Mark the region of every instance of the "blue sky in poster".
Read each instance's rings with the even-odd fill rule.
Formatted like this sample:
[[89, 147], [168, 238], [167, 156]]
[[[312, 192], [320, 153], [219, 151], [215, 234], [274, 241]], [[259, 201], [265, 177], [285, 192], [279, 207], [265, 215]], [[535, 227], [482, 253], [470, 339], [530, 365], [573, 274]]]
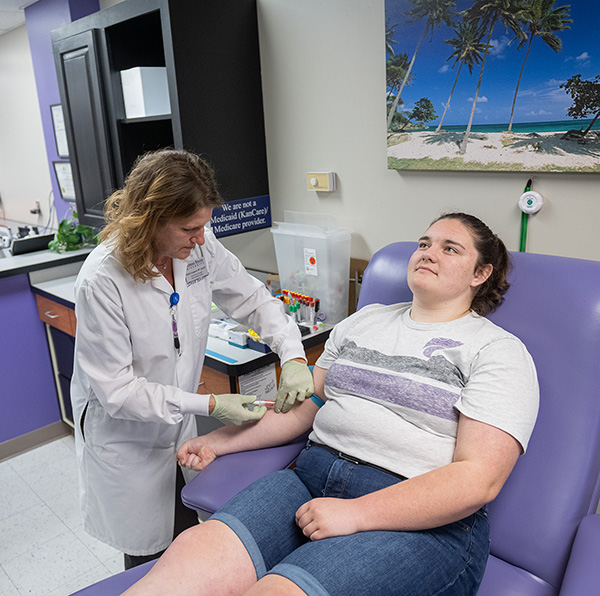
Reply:
[[[515, 112], [514, 123], [552, 121], [568, 119], [566, 111], [573, 101], [559, 85], [575, 74], [581, 74], [584, 80], [600, 74], [600, 0], [556, 0], [554, 7], [570, 5], [571, 28], [556, 33], [562, 41], [562, 50], [557, 54], [537, 36], [534, 40], [521, 82]], [[508, 122], [515, 89], [526, 48], [519, 50], [517, 42], [509, 43], [515, 35], [506, 33], [502, 25], [497, 24], [492, 37], [493, 48], [487, 59], [473, 124], [492, 124]], [[453, 48], [443, 41], [454, 37], [454, 30], [443, 25], [424, 40], [413, 67], [414, 82], [402, 92], [403, 109], [409, 110], [419, 98], [426, 97], [432, 101], [438, 118], [428, 123], [436, 126], [443, 112], [456, 76], [458, 65], [453, 69], [452, 61], [446, 62]], [[386, 0], [386, 28], [397, 23], [394, 48], [395, 53], [407, 53], [410, 60], [425, 26], [425, 20], [407, 24], [405, 14], [413, 6], [409, 0]], [[465, 125], [468, 121], [479, 74], [479, 66], [475, 65], [472, 76], [464, 67], [444, 121], [445, 125]], [[456, 0], [457, 11], [473, 5], [467, 0]]]

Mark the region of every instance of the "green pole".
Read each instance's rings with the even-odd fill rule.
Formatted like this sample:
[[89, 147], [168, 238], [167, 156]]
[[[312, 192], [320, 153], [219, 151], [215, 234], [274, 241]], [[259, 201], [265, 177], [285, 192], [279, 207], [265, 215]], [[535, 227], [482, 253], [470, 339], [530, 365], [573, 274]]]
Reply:
[[[529, 215], [522, 211], [521, 218], [521, 226], [520, 245], [519, 252], [526, 252], [527, 229], [528, 223], [528, 219]], [[529, 179], [524, 190], [524, 193], [531, 190], [532, 183], [532, 179]]]
[[521, 226], [520, 245], [519, 252], [526, 252], [527, 227], [529, 214], [522, 212], [521, 217]]

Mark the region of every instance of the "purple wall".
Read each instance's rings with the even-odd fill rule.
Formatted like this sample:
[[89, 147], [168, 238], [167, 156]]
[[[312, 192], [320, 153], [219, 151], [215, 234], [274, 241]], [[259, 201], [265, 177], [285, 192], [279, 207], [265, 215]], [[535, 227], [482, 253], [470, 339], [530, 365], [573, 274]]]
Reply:
[[[0, 279], [0, 337], [2, 344], [0, 355], [0, 443], [60, 420], [60, 413], [44, 327], [38, 316], [37, 305], [26, 274]], [[26, 23], [37, 88], [40, 109], [56, 208], [59, 220], [63, 218], [69, 205], [61, 199], [56, 183], [52, 162], [58, 159], [53, 129], [50, 106], [60, 102], [50, 34], [53, 29], [99, 10], [98, 0], [41, 0], [25, 9]]]
[[52, 161], [60, 161], [57, 152], [50, 108], [51, 105], [60, 103], [60, 97], [55, 67], [50, 34], [52, 30], [99, 10], [99, 0], [40, 0], [25, 8], [26, 24], [34, 70], [47, 153], [55, 205], [59, 222], [69, 210], [69, 203], [61, 199]]
[[0, 353], [0, 443], [60, 420], [60, 414], [54, 380], [52, 372], [44, 326], [39, 318], [35, 298], [31, 291], [27, 274], [23, 274], [0, 279], [0, 337], [2, 341], [2, 349]]

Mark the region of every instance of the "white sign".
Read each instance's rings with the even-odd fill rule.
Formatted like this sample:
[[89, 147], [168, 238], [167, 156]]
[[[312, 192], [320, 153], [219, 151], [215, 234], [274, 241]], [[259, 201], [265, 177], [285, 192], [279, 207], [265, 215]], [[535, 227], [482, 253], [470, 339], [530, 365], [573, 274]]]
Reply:
[[76, 201], [74, 183], [70, 162], [60, 162], [56, 161], [53, 162], [56, 175], [57, 181], [62, 199], [69, 201]]
[[276, 368], [275, 363], [251, 372], [238, 377], [240, 393], [246, 395], [256, 395], [257, 399], [266, 400], [274, 400], [277, 391]]
[[51, 105], [51, 112], [54, 130], [58, 157], [68, 157], [69, 155], [67, 140], [65, 122], [61, 104]]

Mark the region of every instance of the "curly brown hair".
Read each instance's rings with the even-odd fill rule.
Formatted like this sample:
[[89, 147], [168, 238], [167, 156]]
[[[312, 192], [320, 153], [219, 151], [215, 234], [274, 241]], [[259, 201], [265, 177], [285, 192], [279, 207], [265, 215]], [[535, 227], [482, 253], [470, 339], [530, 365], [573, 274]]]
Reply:
[[507, 278], [512, 266], [510, 255], [503, 242], [484, 222], [472, 215], [459, 212], [445, 213], [433, 221], [432, 225], [438, 221], [445, 219], [459, 220], [471, 232], [478, 257], [475, 271], [486, 265], [491, 264], [493, 268], [492, 272], [486, 281], [480, 285], [471, 303], [471, 310], [482, 316], [486, 316], [498, 308], [504, 299], [504, 295], [510, 286]]
[[213, 169], [201, 156], [183, 150], [163, 149], [139, 156], [125, 181], [124, 187], [111, 195], [105, 203], [105, 227], [100, 234], [101, 240], [114, 243], [116, 256], [128, 272], [136, 279], [146, 281], [158, 275], [153, 269], [153, 260], [156, 255], [155, 238], [158, 227], [171, 219], [192, 217], [199, 209], [218, 207], [223, 201], [219, 193]]

